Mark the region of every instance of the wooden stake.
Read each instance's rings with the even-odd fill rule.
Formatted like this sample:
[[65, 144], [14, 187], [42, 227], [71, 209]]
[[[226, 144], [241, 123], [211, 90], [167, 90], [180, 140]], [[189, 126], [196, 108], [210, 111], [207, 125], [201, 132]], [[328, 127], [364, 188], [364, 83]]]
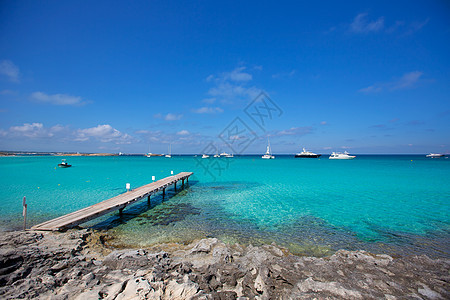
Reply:
[[24, 195], [23, 200], [23, 214], [24, 220], [23, 229], [25, 232], [26, 228], [27, 214], [27, 209], [26, 198]]

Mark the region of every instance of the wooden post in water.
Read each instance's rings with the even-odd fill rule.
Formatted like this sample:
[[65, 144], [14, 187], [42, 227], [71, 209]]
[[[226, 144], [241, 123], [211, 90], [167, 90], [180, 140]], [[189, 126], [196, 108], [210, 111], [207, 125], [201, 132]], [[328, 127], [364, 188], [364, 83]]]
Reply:
[[24, 220], [23, 229], [25, 232], [26, 228], [26, 224], [27, 214], [27, 209], [26, 198], [24, 195], [23, 200], [23, 214]]
[[164, 200], [165, 194], [165, 188], [163, 188], [163, 193], [162, 194]]
[[123, 209], [125, 208], [121, 208], [120, 210], [119, 208], [119, 214], [121, 217], [123, 213]]
[[177, 188], [176, 186], [177, 182], [175, 180], [174, 187], [175, 192]]
[[149, 206], [151, 202], [150, 201], [150, 194], [148, 197], [148, 204]]
[[185, 179], [182, 179], [182, 187], [184, 187], [184, 183]]

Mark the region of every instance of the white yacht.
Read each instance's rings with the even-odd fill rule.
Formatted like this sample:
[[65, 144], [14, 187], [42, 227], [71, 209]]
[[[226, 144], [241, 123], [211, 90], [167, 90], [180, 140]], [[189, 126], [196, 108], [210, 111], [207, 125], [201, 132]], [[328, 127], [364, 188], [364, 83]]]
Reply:
[[216, 154], [212, 157], [217, 158], [221, 157], [220, 156], [219, 154]]
[[349, 154], [346, 150], [344, 153], [336, 152], [332, 152], [332, 153], [329, 158], [330, 159], [347, 159], [353, 159], [357, 156], [349, 155]]
[[220, 157], [232, 158], [235, 156], [233, 154], [229, 154], [226, 152], [222, 152], [220, 155]]
[[431, 153], [425, 156], [431, 158], [437, 158], [446, 156], [443, 154]]
[[171, 158], [171, 143], [169, 146], [169, 154], [166, 154], [165, 157], [167, 158]]
[[204, 155], [203, 153], [202, 158], [209, 158], [209, 155], [205, 154]]
[[318, 154], [308, 151], [307, 152], [305, 148], [302, 149], [304, 150], [300, 153], [295, 154], [295, 158], [318, 158], [322, 155], [320, 154]]
[[273, 159], [276, 157], [271, 154], [270, 143], [269, 138], [268, 140], [268, 144], [266, 152], [262, 157], [264, 159]]

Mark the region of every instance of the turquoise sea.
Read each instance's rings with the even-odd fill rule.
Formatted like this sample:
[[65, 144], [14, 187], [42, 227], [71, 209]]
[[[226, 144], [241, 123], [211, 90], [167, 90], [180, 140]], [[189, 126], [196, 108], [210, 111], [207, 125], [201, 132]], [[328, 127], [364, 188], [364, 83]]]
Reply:
[[22, 225], [22, 197], [27, 196], [29, 226], [93, 204], [124, 192], [126, 183], [130, 183], [132, 188], [151, 182], [153, 175], [158, 179], [183, 171], [194, 171], [188, 186], [176, 193], [171, 189], [163, 201], [161, 194], [153, 197], [149, 206], [145, 200], [125, 210], [123, 216], [113, 213], [84, 225], [107, 232], [111, 238], [110, 245], [118, 247], [129, 246], [143, 246], [164, 242], [186, 243], [198, 238], [216, 237], [226, 242], [258, 245], [272, 242], [288, 248], [295, 254], [320, 256], [330, 254], [339, 249], [362, 249], [377, 253], [396, 255], [426, 254], [433, 257], [450, 257], [450, 158], [429, 159], [422, 155], [358, 155], [355, 160], [334, 161], [325, 156], [319, 159], [302, 159], [279, 155], [273, 160], [264, 160], [257, 156], [203, 159], [191, 156], [156, 157], [132, 156], [98, 157], [66, 157], [73, 167], [65, 169], [56, 167], [62, 157], [48, 156], [0, 157], [0, 227], [2, 231], [20, 229]]

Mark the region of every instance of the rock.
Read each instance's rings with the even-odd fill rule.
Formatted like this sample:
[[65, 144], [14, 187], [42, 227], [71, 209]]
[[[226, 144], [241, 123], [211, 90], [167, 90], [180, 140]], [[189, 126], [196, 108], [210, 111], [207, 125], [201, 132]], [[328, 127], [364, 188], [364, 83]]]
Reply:
[[217, 244], [218, 240], [215, 238], [212, 238], [208, 239], [203, 239], [198, 242], [191, 250], [191, 253], [196, 253], [200, 252], [209, 253], [214, 245]]
[[[449, 259], [433, 259], [423, 256], [393, 258], [387, 255], [376, 255], [363, 251], [353, 251], [341, 250], [328, 257], [297, 257], [274, 245], [255, 246], [227, 245], [215, 239], [204, 239], [191, 244], [157, 248], [153, 251], [144, 249], [105, 250], [90, 245], [91, 233], [84, 231], [71, 231], [64, 233], [37, 233], [29, 232], [7, 233], [0, 237], [0, 298], [9, 299], [23, 298], [80, 299], [270, 299], [314, 298], [331, 299], [401, 299], [405, 298], [450, 299], [450, 293], [448, 289], [450, 263]], [[159, 249], [172, 249], [164, 252]]]
[[186, 282], [179, 283], [175, 280], [171, 280], [166, 286], [164, 296], [168, 299], [191, 299], [199, 293], [199, 289], [198, 284], [195, 283], [189, 280], [184, 281]]
[[330, 296], [337, 296], [341, 297], [345, 299], [363, 299], [362, 295], [357, 291], [351, 290], [345, 288], [340, 284], [336, 282], [321, 282], [315, 281], [311, 278], [307, 278], [307, 279], [299, 283], [297, 287], [303, 293], [307, 293], [320, 294], [324, 292], [330, 294]]

